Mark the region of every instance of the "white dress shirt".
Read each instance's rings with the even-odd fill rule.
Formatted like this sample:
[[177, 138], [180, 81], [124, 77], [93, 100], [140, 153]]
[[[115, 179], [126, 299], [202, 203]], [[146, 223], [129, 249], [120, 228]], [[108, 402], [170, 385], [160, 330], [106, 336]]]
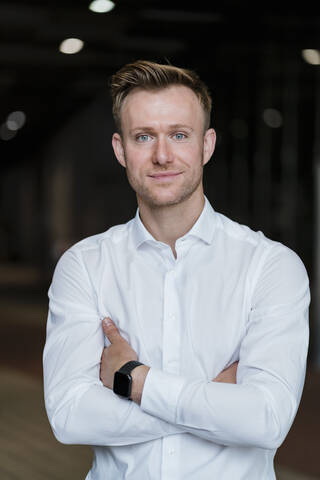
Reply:
[[[94, 461], [86, 480], [275, 480], [273, 461], [276, 450], [286, 437], [297, 411], [304, 383], [308, 340], [308, 308], [310, 299], [307, 273], [300, 258], [290, 249], [215, 212], [206, 197], [204, 209], [191, 230], [176, 242], [176, 260], [169, 245], [155, 240], [141, 222], [138, 209], [134, 219], [79, 242], [62, 255], [56, 267], [49, 293], [50, 302], [44, 358], [44, 380], [46, 409], [55, 437], [63, 443], [93, 445]], [[99, 380], [100, 359], [104, 346], [109, 344], [102, 331], [102, 319], [109, 315], [138, 355], [139, 361], [151, 367], [147, 376], [140, 406], [116, 395]], [[221, 371], [238, 359], [237, 384], [211, 382]]]

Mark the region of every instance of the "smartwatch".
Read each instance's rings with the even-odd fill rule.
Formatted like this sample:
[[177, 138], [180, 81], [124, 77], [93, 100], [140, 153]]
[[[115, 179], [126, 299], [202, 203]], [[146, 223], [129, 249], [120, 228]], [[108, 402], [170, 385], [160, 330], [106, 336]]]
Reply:
[[116, 371], [114, 375], [113, 392], [130, 400], [132, 385], [132, 377], [130, 374], [132, 370], [138, 366], [142, 365], [144, 364], [137, 361], [130, 361], [125, 364], [117, 371]]

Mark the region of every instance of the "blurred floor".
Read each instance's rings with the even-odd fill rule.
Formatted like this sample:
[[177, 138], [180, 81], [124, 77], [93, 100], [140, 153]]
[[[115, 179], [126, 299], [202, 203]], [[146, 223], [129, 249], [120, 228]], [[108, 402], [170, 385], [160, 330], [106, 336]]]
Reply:
[[49, 427], [44, 408], [41, 382], [25, 374], [11, 369], [0, 370], [0, 396], [1, 400], [0, 407], [0, 480], [41, 480], [50, 479], [54, 480], [79, 479], [84, 479], [89, 469], [92, 455], [89, 447], [83, 446], [67, 446], [60, 444], [55, 440]]
[[[40, 285], [38, 276], [33, 270], [7, 266], [5, 269], [0, 264], [0, 317], [1, 321], [0, 372], [0, 480], [79, 480], [84, 479], [90, 466], [92, 456], [90, 447], [61, 445], [55, 440], [48, 423], [43, 404], [42, 375], [42, 351], [45, 339], [47, 304], [46, 290]], [[276, 455], [277, 480], [311, 480], [320, 479], [320, 468], [318, 431], [320, 424], [320, 406], [319, 402], [320, 384], [320, 373], [309, 368], [302, 400], [295, 422], [286, 440]]]

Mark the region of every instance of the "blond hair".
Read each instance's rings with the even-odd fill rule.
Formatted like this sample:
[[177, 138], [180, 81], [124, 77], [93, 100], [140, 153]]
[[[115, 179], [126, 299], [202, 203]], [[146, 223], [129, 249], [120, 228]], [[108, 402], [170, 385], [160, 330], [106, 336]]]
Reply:
[[113, 105], [112, 112], [117, 129], [121, 132], [121, 108], [125, 99], [133, 89], [138, 88], [149, 90], [154, 90], [163, 89], [173, 85], [182, 85], [191, 89], [196, 95], [204, 111], [205, 117], [205, 129], [209, 129], [212, 103], [211, 97], [208, 88], [194, 71], [177, 67], [169, 64], [160, 64], [144, 60], [139, 60], [124, 66], [111, 77], [111, 93]]

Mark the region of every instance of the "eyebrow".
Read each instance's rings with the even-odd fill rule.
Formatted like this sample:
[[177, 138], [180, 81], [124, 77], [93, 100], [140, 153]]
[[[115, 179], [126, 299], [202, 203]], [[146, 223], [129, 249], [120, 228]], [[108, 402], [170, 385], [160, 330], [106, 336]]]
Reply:
[[[193, 128], [187, 125], [183, 124], [172, 124], [168, 126], [170, 130], [177, 130], [182, 129], [190, 131], [193, 131]], [[130, 134], [133, 134], [137, 132], [144, 131], [149, 132], [153, 132], [156, 130], [152, 127], [148, 126], [140, 126], [130, 130]]]

